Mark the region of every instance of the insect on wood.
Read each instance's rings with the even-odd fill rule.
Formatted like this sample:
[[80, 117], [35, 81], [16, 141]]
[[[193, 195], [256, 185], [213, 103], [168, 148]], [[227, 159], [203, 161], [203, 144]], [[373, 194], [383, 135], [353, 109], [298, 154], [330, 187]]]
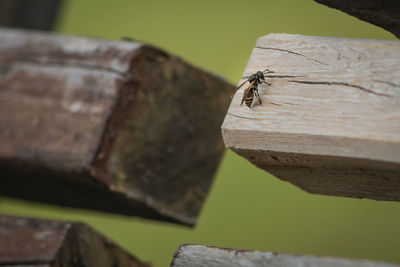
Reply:
[[271, 85], [271, 84], [265, 81], [265, 74], [273, 73], [274, 72], [268, 69], [263, 70], [265, 71], [258, 71], [255, 73], [247, 77], [246, 76], [247, 80], [246, 80], [236, 88], [236, 90], [240, 89], [244, 84], [249, 83], [249, 85], [244, 92], [241, 102], [241, 106], [242, 105], [244, 101], [246, 105], [250, 108], [251, 108], [253, 101], [255, 95], [260, 104], [262, 103], [261, 98], [258, 92], [258, 86], [263, 83], [268, 84], [266, 85]]

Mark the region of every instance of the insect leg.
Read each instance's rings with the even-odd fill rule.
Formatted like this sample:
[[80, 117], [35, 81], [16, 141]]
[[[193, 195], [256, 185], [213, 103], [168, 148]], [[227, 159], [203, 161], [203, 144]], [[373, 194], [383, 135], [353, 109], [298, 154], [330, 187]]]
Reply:
[[262, 102], [258, 92], [258, 89], [255, 89], [254, 92], [254, 94], [257, 98], [259, 102], [259, 104], [262, 104]]
[[262, 82], [270, 86], [271, 86], [271, 83], [269, 83], [265, 81]]

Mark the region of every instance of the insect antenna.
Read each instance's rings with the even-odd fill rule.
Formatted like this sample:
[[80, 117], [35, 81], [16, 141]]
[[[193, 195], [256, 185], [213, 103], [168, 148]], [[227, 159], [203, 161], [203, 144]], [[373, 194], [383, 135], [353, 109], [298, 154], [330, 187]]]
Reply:
[[264, 75], [265, 74], [274, 73], [274, 71], [267, 69], [266, 69], [262, 71]]

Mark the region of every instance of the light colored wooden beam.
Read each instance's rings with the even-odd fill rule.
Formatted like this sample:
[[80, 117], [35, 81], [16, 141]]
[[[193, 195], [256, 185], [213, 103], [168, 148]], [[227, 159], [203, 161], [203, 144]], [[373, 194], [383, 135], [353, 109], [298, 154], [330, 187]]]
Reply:
[[366, 40], [280, 34], [271, 34], [258, 39], [239, 84], [250, 74], [267, 68], [274, 71], [266, 77], [271, 86], [262, 84], [258, 87], [263, 104], [253, 103], [252, 109], [240, 104], [244, 89], [236, 92], [222, 126], [225, 145], [263, 169], [312, 193], [400, 201], [400, 41]]
[[326, 257], [299, 255], [294, 255], [277, 253], [235, 249], [212, 247], [197, 245], [183, 245], [178, 248], [171, 263], [170, 267], [179, 267], [194, 266], [198, 267], [207, 266], [234, 267], [238, 266], [243, 267], [253, 267], [265, 266], [272, 267], [311, 266], [315, 267], [320, 266], [328, 267], [332, 266], [359, 267], [370, 267], [374, 266], [379, 267], [399, 267], [399, 265], [387, 263], [368, 261], [370, 260], [360, 260]]

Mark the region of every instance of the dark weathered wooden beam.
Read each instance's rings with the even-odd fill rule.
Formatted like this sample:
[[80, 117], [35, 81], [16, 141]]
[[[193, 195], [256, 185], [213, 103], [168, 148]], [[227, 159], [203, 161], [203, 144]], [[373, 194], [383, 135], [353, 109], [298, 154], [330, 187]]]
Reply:
[[315, 267], [319, 266], [330, 267], [338, 266], [347, 267], [369, 267], [373, 266], [380, 267], [399, 267], [400, 265], [387, 263], [377, 262], [366, 260], [359, 260], [316, 256], [294, 255], [271, 252], [266, 252], [246, 250], [233, 249], [203, 246], [199, 245], [183, 245], [178, 248], [170, 265], [170, 267], [186, 267], [190, 266], [203, 267], [209, 266], [230, 267], [256, 267], [265, 266], [272, 267], [311, 266]]
[[0, 266], [41, 266], [56, 267], [60, 266], [69, 267], [99, 267], [122, 266], [143, 267], [151, 265], [142, 262], [127, 252], [112, 241], [107, 238], [87, 225], [82, 223], [37, 219], [0, 215]]
[[179, 222], [188, 225], [193, 225], [205, 199], [224, 148], [220, 127], [234, 87], [223, 80], [190, 65], [180, 59], [161, 50], [142, 43], [110, 41], [53, 35], [35, 32], [4, 30], [0, 31], [0, 125], [0, 194], [16, 197], [77, 207]]
[[20, 28], [42, 30], [52, 30], [53, 28], [63, 0], [32, 0], [28, 1], [22, 0], [2, 0], [0, 3], [0, 26], [4, 26]]
[[258, 39], [240, 83], [253, 73], [266, 68], [276, 72], [267, 74], [266, 80], [272, 85], [260, 84], [259, 88], [262, 104], [255, 100], [251, 110], [245, 105], [239, 105], [245, 89], [240, 89], [235, 95], [223, 124], [222, 129], [226, 146], [261, 168], [286, 181], [290, 182], [311, 193], [381, 200], [400, 201], [400, 41], [333, 38], [279, 34], [271, 34]]
[[321, 4], [340, 10], [358, 18], [383, 28], [387, 30], [392, 33], [400, 39], [400, 1], [392, 0], [351, 0], [353, 1], [345, 0], [313, 0]]

